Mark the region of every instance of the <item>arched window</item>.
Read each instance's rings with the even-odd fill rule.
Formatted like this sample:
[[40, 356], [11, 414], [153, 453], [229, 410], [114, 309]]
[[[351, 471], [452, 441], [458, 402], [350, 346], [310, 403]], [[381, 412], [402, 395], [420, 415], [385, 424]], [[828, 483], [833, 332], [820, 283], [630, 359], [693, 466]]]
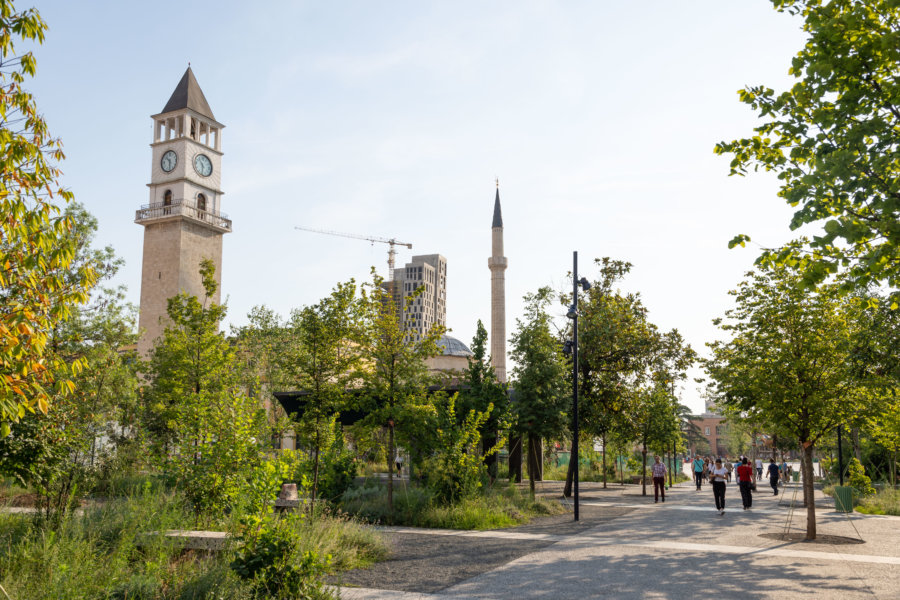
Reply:
[[172, 204], [173, 199], [173, 195], [171, 190], [165, 190], [163, 198], [163, 214], [171, 214], [171, 208], [169, 208]]
[[205, 194], [200, 193], [197, 197], [197, 206], [198, 210], [203, 211], [207, 211], [207, 202]]

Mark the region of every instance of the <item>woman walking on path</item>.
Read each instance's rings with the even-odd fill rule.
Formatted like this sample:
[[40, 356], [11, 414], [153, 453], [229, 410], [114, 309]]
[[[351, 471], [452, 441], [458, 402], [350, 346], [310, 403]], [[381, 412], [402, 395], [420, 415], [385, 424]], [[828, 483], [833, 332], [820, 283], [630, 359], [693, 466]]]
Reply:
[[737, 470], [739, 484], [744, 511], [750, 509], [752, 505], [752, 495], [751, 488], [754, 478], [753, 469], [749, 464], [748, 460], [745, 456]]
[[703, 461], [699, 456], [695, 456], [693, 463], [693, 468], [696, 486], [696, 490], [699, 491], [701, 490], [702, 477], [703, 473]]
[[723, 465], [721, 459], [717, 459], [714, 467], [711, 472], [712, 485], [716, 507], [720, 515], [724, 515], [725, 509], [725, 502], [726, 478], [728, 471]]

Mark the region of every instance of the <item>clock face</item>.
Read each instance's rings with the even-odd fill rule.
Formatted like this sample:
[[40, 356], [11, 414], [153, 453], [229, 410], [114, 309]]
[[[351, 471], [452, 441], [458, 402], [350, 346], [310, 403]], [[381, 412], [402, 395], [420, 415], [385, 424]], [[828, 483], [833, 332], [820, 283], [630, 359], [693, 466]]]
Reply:
[[177, 163], [177, 154], [173, 150], [169, 150], [163, 154], [161, 161], [161, 167], [164, 172], [171, 172], [175, 167]]
[[210, 175], [212, 172], [212, 164], [210, 160], [206, 155], [200, 154], [195, 156], [193, 163], [194, 168], [198, 174], [205, 177]]

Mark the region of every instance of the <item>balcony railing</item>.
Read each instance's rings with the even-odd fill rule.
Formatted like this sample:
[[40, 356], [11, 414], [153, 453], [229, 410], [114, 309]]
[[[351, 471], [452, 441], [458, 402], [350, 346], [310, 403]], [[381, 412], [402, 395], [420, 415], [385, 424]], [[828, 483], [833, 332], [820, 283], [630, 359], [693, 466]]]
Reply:
[[209, 224], [230, 232], [232, 228], [232, 222], [225, 214], [201, 209], [193, 202], [181, 200], [176, 200], [169, 204], [159, 203], [144, 205], [136, 212], [135, 223], [141, 223], [145, 221], [177, 216], [184, 216], [200, 222]]

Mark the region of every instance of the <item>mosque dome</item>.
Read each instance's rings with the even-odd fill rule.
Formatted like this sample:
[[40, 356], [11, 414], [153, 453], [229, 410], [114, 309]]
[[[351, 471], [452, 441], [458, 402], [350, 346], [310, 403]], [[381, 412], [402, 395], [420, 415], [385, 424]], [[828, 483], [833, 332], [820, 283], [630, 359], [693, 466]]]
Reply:
[[449, 356], [470, 357], [474, 355], [464, 343], [457, 339], [448, 335], [444, 335], [437, 340], [436, 344], [441, 350], [443, 356]]

